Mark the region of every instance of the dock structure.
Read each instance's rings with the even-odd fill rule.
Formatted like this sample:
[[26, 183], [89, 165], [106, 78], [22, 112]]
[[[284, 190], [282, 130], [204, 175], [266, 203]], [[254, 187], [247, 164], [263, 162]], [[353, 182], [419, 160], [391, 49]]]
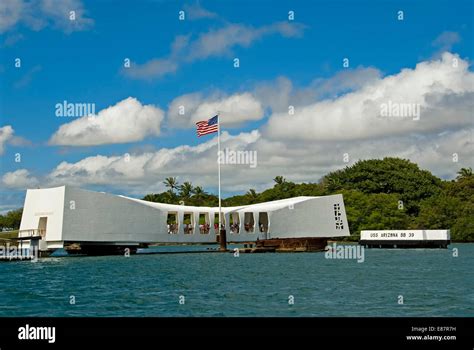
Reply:
[[325, 251], [327, 244], [328, 239], [324, 237], [311, 237], [307, 238], [290, 238], [272, 239], [257, 241], [254, 249], [249, 252], [316, 252]]
[[44, 252], [50, 252], [60, 248], [67, 249], [71, 247], [89, 255], [122, 253], [126, 248], [132, 253], [138, 249], [154, 243], [219, 244], [225, 247], [224, 243], [258, 243], [259, 247], [275, 245], [281, 249], [317, 250], [324, 238], [346, 237], [350, 236], [343, 198], [341, 194], [318, 197], [297, 197], [256, 204], [221, 208], [222, 213], [221, 220], [222, 225], [219, 229], [219, 207], [200, 207], [150, 202], [129, 197], [85, 190], [69, 186], [60, 187], [27, 190], [19, 234], [19, 238], [24, 246], [33, 246]]
[[450, 243], [450, 230], [362, 230], [359, 244], [369, 248], [446, 248]]

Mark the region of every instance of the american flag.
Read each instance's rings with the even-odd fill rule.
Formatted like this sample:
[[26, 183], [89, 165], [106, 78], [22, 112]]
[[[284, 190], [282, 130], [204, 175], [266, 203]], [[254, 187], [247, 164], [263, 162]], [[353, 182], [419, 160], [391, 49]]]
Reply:
[[198, 137], [216, 132], [218, 131], [218, 115], [217, 115], [212, 118], [208, 120], [204, 121], [200, 121], [196, 123], [197, 129], [197, 133]]

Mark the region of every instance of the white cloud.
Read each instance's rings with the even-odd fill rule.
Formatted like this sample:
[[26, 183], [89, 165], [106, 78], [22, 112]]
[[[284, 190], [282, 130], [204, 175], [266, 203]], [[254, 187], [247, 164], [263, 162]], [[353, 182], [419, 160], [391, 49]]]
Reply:
[[13, 87], [17, 89], [19, 88], [23, 88], [29, 85], [37, 73], [41, 72], [42, 68], [42, 66], [40, 65], [36, 65], [30, 69], [20, 78], [13, 84]]
[[207, 32], [200, 34], [195, 40], [191, 40], [191, 35], [182, 36], [184, 35], [177, 36], [171, 46], [171, 51], [168, 57], [154, 58], [142, 64], [134, 62], [129, 68], [122, 68], [122, 73], [127, 76], [134, 79], [142, 79], [146, 80], [161, 77], [168, 74], [173, 73], [178, 69], [180, 65], [211, 57], [218, 57], [231, 54], [234, 47], [249, 47], [256, 41], [266, 36], [277, 34], [287, 38], [294, 37], [302, 37], [305, 27], [302, 23], [277, 22], [269, 25], [258, 27], [254, 27], [241, 24], [228, 24], [222, 28], [216, 29], [212, 29]]
[[[262, 105], [251, 93], [244, 93], [227, 96], [223, 96], [216, 94], [206, 97], [198, 93], [193, 93], [180, 96], [172, 101], [168, 110], [168, 119], [171, 126], [178, 127], [194, 127], [197, 121], [209, 119], [219, 111], [220, 115], [221, 124], [226, 127], [230, 127], [238, 125], [245, 121], [259, 120], [263, 117], [264, 113]], [[184, 114], [180, 113], [182, 110]]]
[[433, 46], [438, 48], [440, 52], [451, 51], [453, 46], [462, 40], [457, 32], [447, 31], [445, 31], [442, 33], [434, 40], [432, 44]]
[[[90, 28], [94, 22], [91, 18], [87, 18], [84, 6], [80, 0], [41, 0], [40, 7], [42, 12], [49, 22], [54, 26], [66, 32], [79, 31]], [[73, 14], [74, 20], [70, 19]]]
[[188, 45], [190, 37], [189, 35], [177, 35], [171, 45], [171, 52], [169, 56], [164, 58], [158, 58], [147, 61], [143, 64], [139, 64], [135, 62], [131, 63], [130, 67], [121, 69], [123, 74], [133, 79], [150, 80], [161, 77], [168, 74], [176, 72], [179, 67], [180, 54]]
[[[75, 163], [61, 162], [47, 177], [46, 182], [50, 185], [70, 184], [83, 185], [101, 185], [125, 187], [139, 191], [146, 189], [163, 189], [162, 180], [168, 176], [178, 176], [181, 180], [191, 179], [198, 183], [208, 186], [214, 186], [217, 168], [217, 147], [216, 136], [203, 143], [196, 146], [184, 145], [169, 149], [165, 148], [156, 151], [137, 154], [107, 157], [99, 155], [83, 159]], [[221, 136], [221, 147], [227, 147], [244, 149], [251, 146], [260, 136], [257, 130], [250, 133], [242, 133], [233, 137], [224, 131]], [[233, 177], [229, 176], [229, 180], [233, 182]], [[233, 170], [229, 168], [222, 173]], [[226, 179], [224, 183], [230, 184]]]
[[4, 152], [6, 143], [12, 140], [14, 132], [13, 128], [9, 125], [7, 125], [3, 127], [0, 127], [0, 154], [1, 156]]
[[168, 59], [153, 59], [141, 65], [132, 62], [130, 68], [124, 68], [123, 72], [129, 77], [134, 79], [149, 80], [166, 75], [166, 74], [173, 73], [178, 69], [178, 65], [175, 61]]
[[0, 155], [1, 155], [5, 152], [5, 148], [6, 144], [9, 144], [15, 146], [27, 146], [32, 145], [30, 141], [22, 137], [13, 135], [15, 134], [14, 130], [11, 125], [7, 125], [3, 127], [0, 127]]
[[429, 169], [439, 176], [445, 178], [453, 178], [458, 170], [463, 167], [469, 167], [474, 168], [474, 127], [460, 129], [455, 131], [442, 132], [438, 134], [421, 137], [418, 142], [414, 142], [412, 146], [407, 145], [407, 149], [410, 150], [409, 158], [423, 167]]
[[33, 177], [27, 169], [21, 169], [14, 171], [5, 173], [2, 178], [2, 182], [5, 187], [10, 188], [25, 189], [34, 187], [40, 182], [34, 177]]
[[206, 9], [202, 7], [199, 3], [200, 2], [197, 2], [193, 4], [185, 4], [183, 7], [184, 10], [186, 15], [186, 19], [193, 20], [216, 18], [217, 14]]
[[[377, 137], [410, 133], [436, 132], [453, 126], [457, 128], [472, 124], [472, 114], [474, 91], [474, 74], [468, 70], [468, 62], [455, 55], [444, 52], [442, 59], [419, 63], [415, 69], [404, 69], [400, 73], [382, 78], [355, 91], [336, 98], [319, 101], [309, 105], [295, 106], [295, 114], [277, 113], [270, 118], [266, 130], [266, 136], [278, 139], [295, 139], [327, 141], [364, 139]], [[382, 106], [390, 102], [400, 104], [420, 104], [420, 120], [415, 121], [416, 115], [411, 118], [382, 117]]]
[[25, 4], [20, 0], [2, 0], [0, 3], [0, 34], [8, 30], [12, 27], [16, 25], [16, 24], [21, 18], [22, 13], [24, 10]]
[[381, 72], [374, 68], [359, 67], [355, 69], [344, 70], [329, 78], [323, 79], [315, 79], [307, 87], [299, 88], [295, 88], [290, 80], [283, 76], [271, 81], [259, 83], [255, 89], [255, 96], [265, 107], [269, 107], [273, 113], [282, 112], [287, 112], [290, 105], [300, 107], [308, 105], [324, 99], [333, 99], [338, 97], [342, 94], [357, 90], [367, 85], [375, 83], [381, 76]]
[[[18, 0], [2, 0], [0, 3], [0, 34], [14, 29], [17, 25], [22, 24], [35, 31], [40, 30], [48, 26], [59, 29], [67, 33], [84, 30], [90, 28], [94, 22], [91, 18], [86, 17], [86, 11], [83, 4], [80, 0], [34, 0], [30, 1]], [[73, 11], [74, 20], [71, 20], [71, 11]]]
[[22, 34], [18, 33], [14, 33], [6, 37], [3, 43], [3, 47], [7, 47], [12, 46], [23, 39], [24, 37]]
[[152, 105], [143, 105], [135, 98], [130, 97], [119, 102], [115, 105], [102, 110], [95, 116], [85, 116], [68, 123], [62, 125], [54, 134], [50, 140], [50, 144], [56, 145], [83, 146], [135, 142], [142, 140], [148, 136], [156, 136], [160, 135], [160, 128], [164, 115], [163, 111], [159, 108]]
[[189, 55], [186, 56], [188, 61], [193, 61], [197, 59], [202, 59], [214, 56], [219, 56], [231, 54], [231, 49], [237, 46], [244, 47], [248, 47], [256, 41], [270, 35], [277, 34], [287, 37], [298, 37], [302, 36], [305, 26], [299, 23], [278, 22], [276, 23], [260, 27], [255, 27], [238, 24], [231, 24], [219, 29], [214, 29], [202, 34], [194, 41], [189, 44]]
[[[264, 106], [271, 108], [274, 113], [270, 118], [266, 131], [263, 135], [257, 130], [232, 136], [225, 131], [222, 135], [222, 148], [256, 151], [258, 156], [257, 167], [224, 165], [222, 169], [223, 188], [225, 192], [244, 191], [250, 187], [261, 189], [271, 185], [271, 179], [280, 174], [295, 182], [317, 181], [328, 172], [349, 165], [342, 160], [347, 152], [351, 164], [359, 159], [380, 158], [389, 156], [407, 158], [445, 178], [454, 177], [459, 168], [472, 166], [473, 143], [472, 112], [473, 91], [472, 74], [468, 69], [467, 62], [454, 55], [445, 54], [442, 59], [418, 64], [415, 69], [406, 69], [398, 74], [382, 78], [378, 69], [362, 68], [337, 74], [332, 78], [315, 81], [303, 89], [295, 89], [290, 80], [283, 78], [257, 86], [255, 93], [241, 93], [228, 96], [218, 93], [207, 96], [197, 93], [183, 95], [175, 99], [169, 106], [168, 117], [171, 127], [194, 127], [194, 121], [208, 118], [218, 110], [231, 110], [229, 120], [223, 120], [224, 125], [262, 118]], [[168, 176], [178, 176], [181, 181], [191, 181], [212, 190], [216, 184], [216, 137], [196, 146], [181, 146], [132, 154], [130, 158], [123, 156], [102, 156], [89, 157], [75, 163], [62, 162], [46, 177], [49, 184], [75, 183], [86, 186], [93, 185], [111, 186], [142, 195], [147, 192], [163, 190], [162, 180]], [[380, 119], [373, 106], [388, 100], [420, 103], [423, 107], [420, 121]], [[290, 102], [295, 104], [297, 114], [288, 117], [287, 106]], [[185, 106], [185, 116], [179, 114], [179, 106]], [[452, 66], [453, 59], [458, 59], [456, 68]], [[453, 162], [453, 154], [457, 155], [459, 162]], [[313, 129], [314, 121], [319, 127]]]
[[[316, 182], [328, 172], [352, 164], [359, 159], [381, 158], [391, 156], [409, 159], [440, 176], [452, 179], [461, 167], [472, 166], [472, 156], [474, 152], [473, 129], [468, 129], [415, 137], [408, 135], [359, 141], [328, 142], [330, 143], [299, 141], [289, 143], [282, 141], [266, 139], [257, 130], [232, 136], [225, 132], [221, 135], [221, 147], [237, 151], [257, 151], [257, 167], [251, 168], [247, 165], [222, 165], [222, 184], [224, 193], [244, 192], [250, 188], [261, 190], [272, 186], [272, 179], [279, 174], [294, 182]], [[117, 156], [99, 156], [89, 157], [74, 163], [62, 162], [46, 177], [48, 185], [74, 184], [87, 187], [97, 185], [115, 189], [140, 196], [150, 192], [158, 192], [166, 190], [161, 182], [168, 176], [177, 176], [180, 182], [189, 181], [196, 185], [203, 185], [207, 191], [215, 191], [217, 186], [217, 147], [216, 136], [196, 146], [185, 145], [172, 148], [167, 148], [136, 154]], [[349, 155], [350, 163], [344, 163], [344, 153]], [[459, 162], [453, 162], [453, 153], [458, 154]]]
[[[467, 62], [447, 52], [442, 59], [419, 63], [414, 69], [406, 69], [397, 74], [381, 78], [379, 70], [371, 68], [361, 68], [323, 80], [316, 80], [307, 87], [297, 90], [286, 77], [275, 81], [258, 86], [254, 93], [241, 93], [228, 96], [218, 93], [207, 96], [197, 93], [180, 96], [169, 105], [168, 116], [171, 126], [192, 127], [196, 120], [209, 118], [216, 109], [235, 109], [234, 118], [224, 121], [224, 125], [262, 118], [264, 106], [273, 110], [264, 133], [255, 130], [234, 135], [224, 131], [221, 138], [221, 147], [236, 150], [257, 151], [257, 165], [254, 169], [246, 165], [222, 165], [222, 183], [224, 193], [243, 192], [251, 188], [261, 190], [272, 185], [272, 179], [279, 174], [294, 182], [315, 182], [332, 170], [343, 168], [361, 159], [396, 157], [408, 159], [444, 178], [454, 178], [459, 168], [473, 166], [474, 142], [473, 137], [474, 129], [472, 115], [474, 95], [473, 74], [468, 70]], [[163, 179], [169, 176], [177, 176], [180, 182], [189, 181], [215, 193], [217, 182], [217, 143], [215, 136], [206, 138], [196, 146], [183, 145], [177, 147], [131, 152], [131, 157], [98, 155], [75, 162], [62, 162], [43, 178], [46, 185], [76, 184], [85, 187], [94, 186], [137, 195], [164, 190]], [[414, 102], [422, 104], [421, 120], [387, 120], [379, 118], [375, 106], [390, 99], [395, 102]], [[296, 114], [288, 117], [286, 103], [295, 102]], [[185, 105], [185, 116], [180, 116], [177, 111], [180, 105]], [[275, 99], [281, 99], [284, 104], [270, 103]], [[347, 153], [350, 163], [343, 162]], [[255, 119], [247, 117], [255, 114]]]

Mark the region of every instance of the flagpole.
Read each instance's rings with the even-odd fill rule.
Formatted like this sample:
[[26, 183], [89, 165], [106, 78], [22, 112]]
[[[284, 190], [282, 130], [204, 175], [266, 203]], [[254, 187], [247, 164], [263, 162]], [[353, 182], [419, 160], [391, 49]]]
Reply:
[[218, 190], [219, 210], [219, 233], [221, 229], [221, 175], [220, 158], [219, 158], [221, 153], [220, 150], [220, 119], [218, 114], [218, 117], [218, 164]]
[[218, 122], [218, 152], [217, 156], [218, 168], [218, 189], [219, 211], [219, 218], [218, 223], [219, 227], [218, 229], [220, 236], [220, 250], [225, 251], [227, 250], [226, 234], [225, 229], [226, 228], [222, 229], [221, 222], [222, 211], [221, 208], [221, 165], [220, 158], [221, 154], [220, 147], [220, 122], [221, 124], [220, 117], [220, 113], [218, 110], [217, 114]]

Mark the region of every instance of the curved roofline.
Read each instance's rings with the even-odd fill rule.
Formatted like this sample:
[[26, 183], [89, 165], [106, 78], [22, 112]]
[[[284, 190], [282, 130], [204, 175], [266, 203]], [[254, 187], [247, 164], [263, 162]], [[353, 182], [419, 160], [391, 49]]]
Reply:
[[[238, 206], [226, 207], [221, 207], [221, 211], [225, 213], [230, 212], [237, 212], [246, 211], [250, 212], [255, 211], [269, 211], [281, 209], [291, 204], [295, 204], [320, 197], [300, 196], [290, 198], [261, 203]], [[151, 202], [130, 197], [119, 195], [119, 197], [131, 200], [152, 207], [169, 211], [183, 211], [196, 212], [200, 211], [215, 212], [219, 212], [219, 207], [191, 206], [171, 204], [155, 202]]]
[[[83, 191], [103, 194], [111, 196], [114, 196], [129, 200], [154, 208], [168, 211], [193, 212], [219, 212], [219, 207], [195, 206], [191, 206], [171, 204], [147, 201], [131, 197], [103, 192], [99, 192], [82, 189], [75, 186], [64, 185], [55, 187], [35, 189], [27, 189], [36, 191], [72, 187]], [[224, 213], [233, 212], [245, 212], [268, 211], [272, 211], [280, 209], [290, 205], [321, 197], [322, 196], [300, 196], [295, 197], [253, 204], [239, 206], [225, 207], [221, 207], [221, 211]]]

